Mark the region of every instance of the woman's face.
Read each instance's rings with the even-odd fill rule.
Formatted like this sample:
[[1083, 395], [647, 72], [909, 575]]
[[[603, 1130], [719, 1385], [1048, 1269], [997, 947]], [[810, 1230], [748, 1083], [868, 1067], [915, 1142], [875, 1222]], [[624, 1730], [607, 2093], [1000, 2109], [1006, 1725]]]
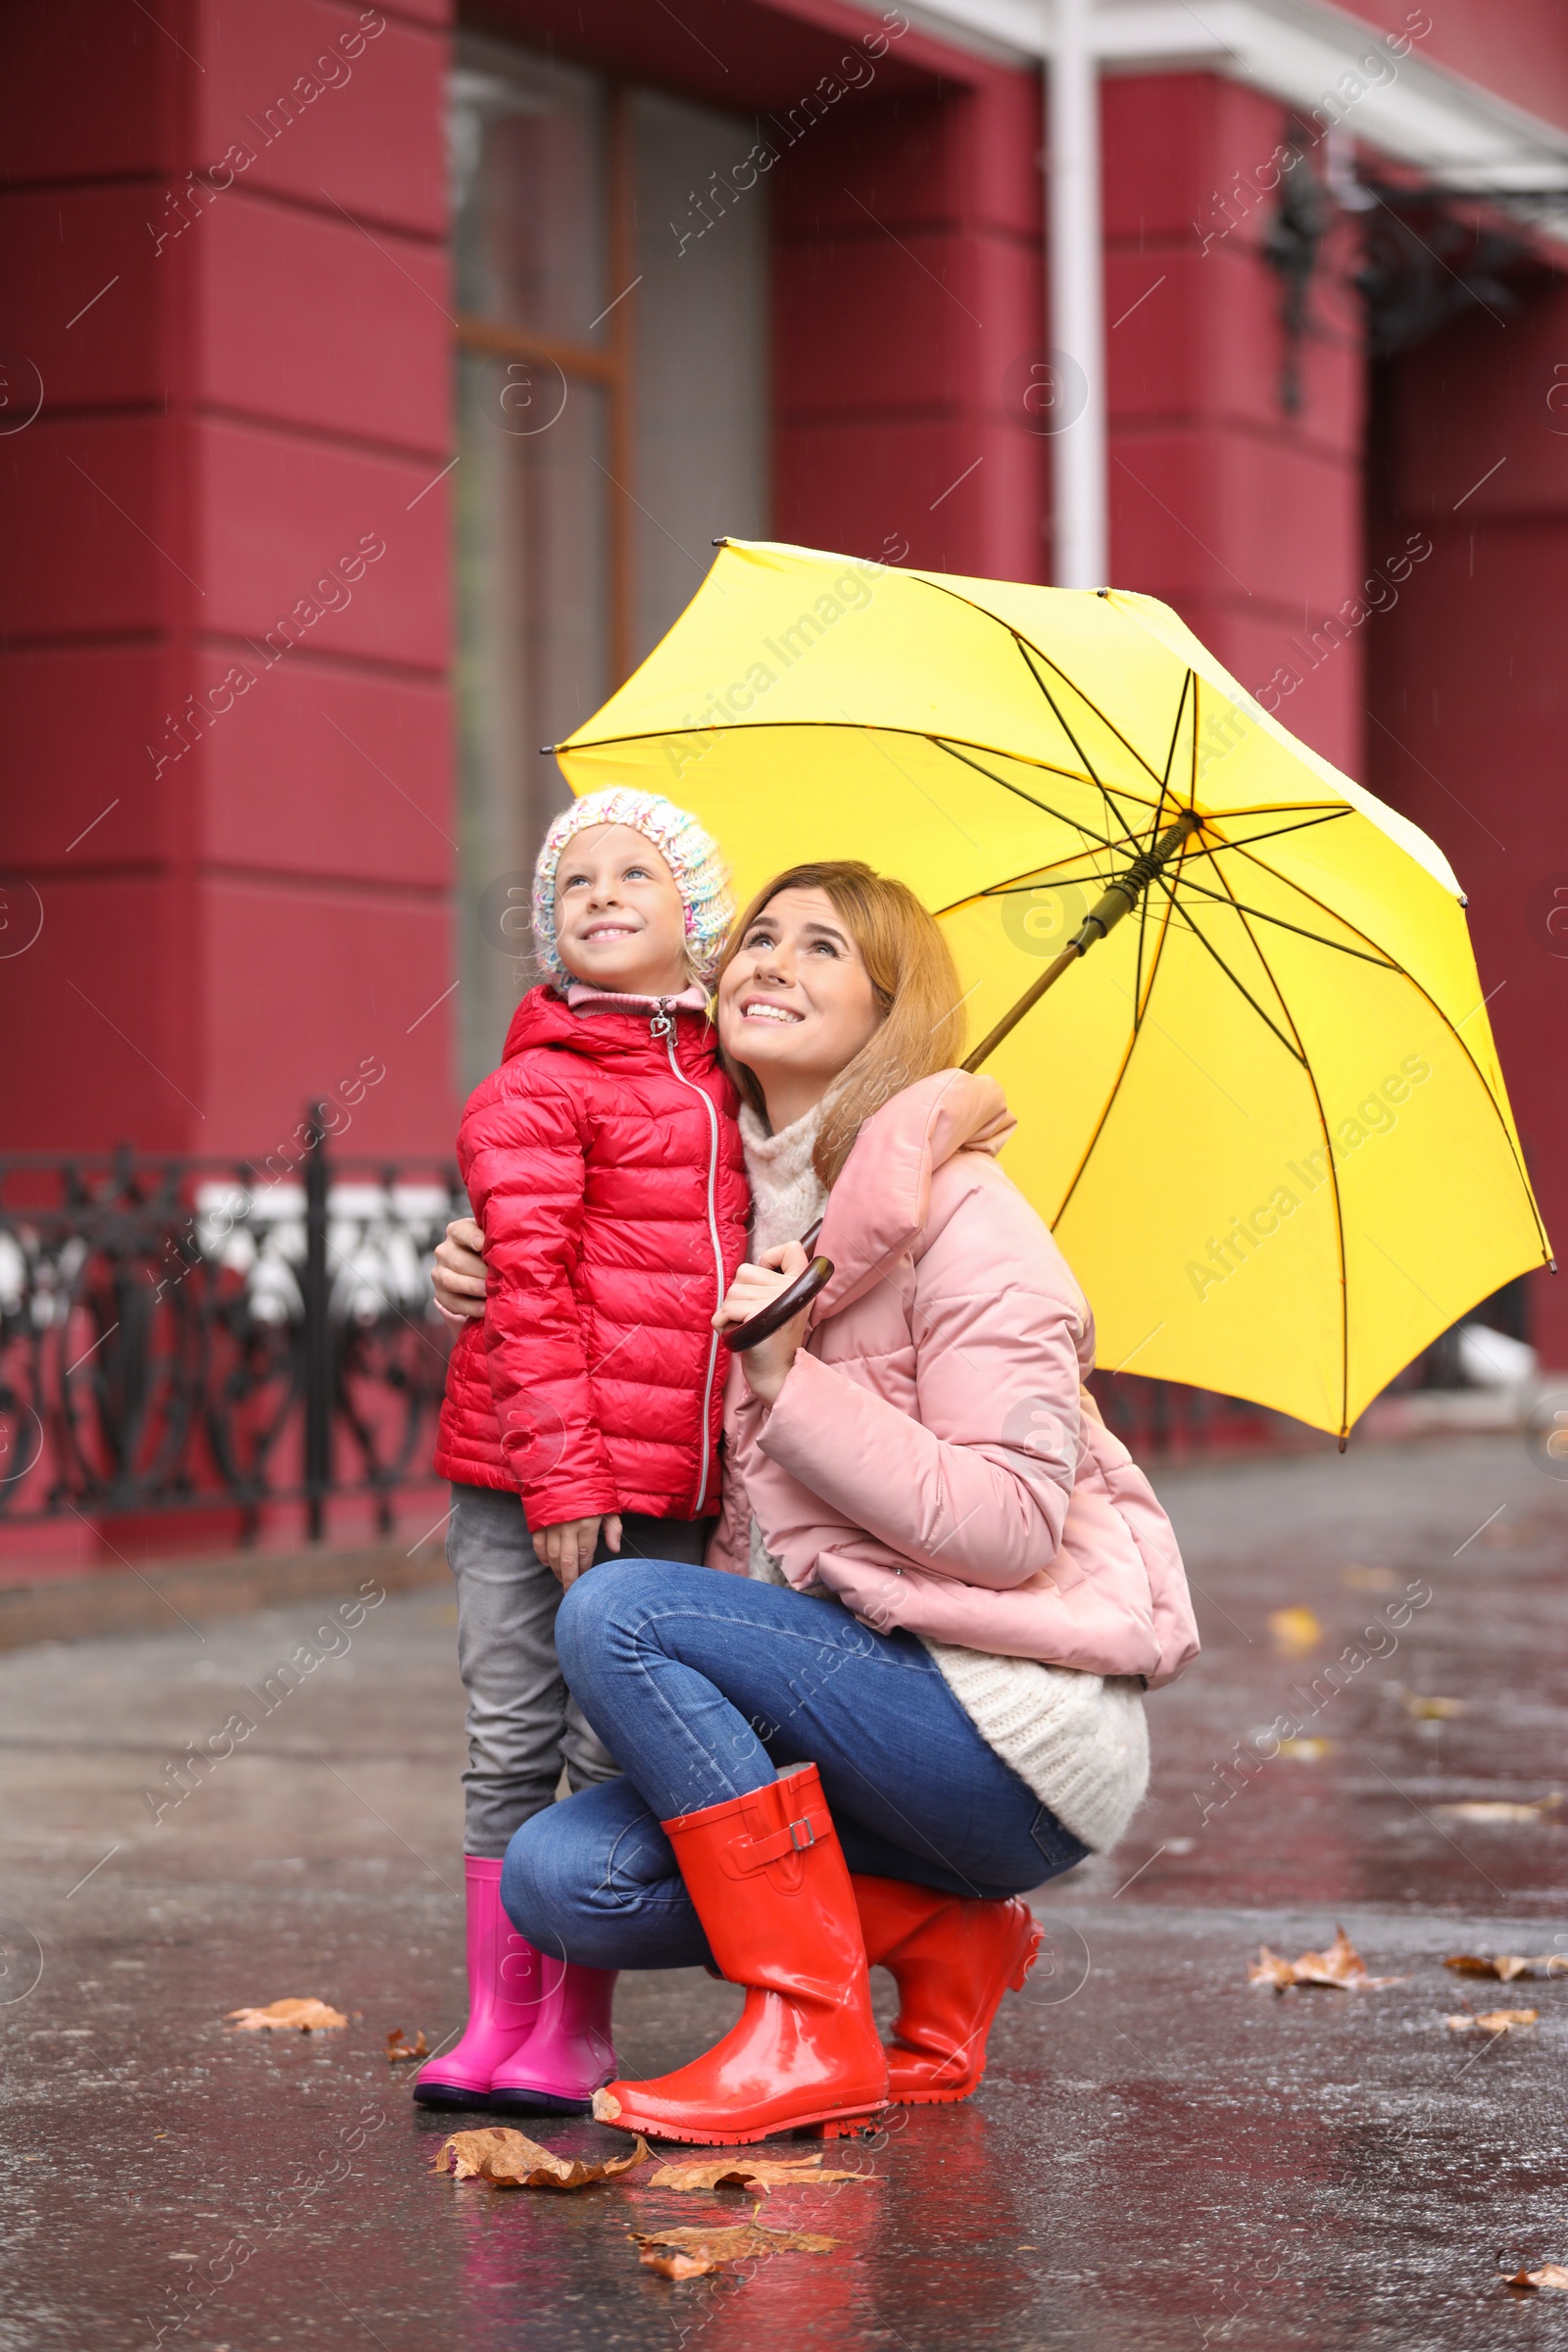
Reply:
[[771, 1081], [793, 1091], [811, 1083], [824, 1088], [855, 1058], [880, 1026], [883, 1015], [858, 948], [825, 891], [791, 887], [777, 894], [752, 922], [719, 984], [716, 1024], [724, 1050], [767, 1090]]

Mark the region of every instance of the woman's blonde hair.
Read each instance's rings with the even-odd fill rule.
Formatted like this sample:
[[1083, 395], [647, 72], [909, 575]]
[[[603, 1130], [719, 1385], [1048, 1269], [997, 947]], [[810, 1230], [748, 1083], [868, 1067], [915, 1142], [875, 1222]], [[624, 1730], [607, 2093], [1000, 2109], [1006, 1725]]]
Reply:
[[[958, 1062], [965, 1043], [965, 1024], [956, 967], [948, 944], [932, 915], [906, 883], [877, 874], [861, 861], [834, 860], [800, 864], [777, 875], [758, 894], [733, 929], [715, 971], [715, 989], [742, 946], [749, 931], [773, 899], [786, 890], [820, 890], [830, 900], [862, 956], [883, 1019], [870, 1040], [846, 1067], [828, 1093], [813, 1154], [816, 1173], [829, 1188], [842, 1170], [863, 1121], [908, 1085]], [[765, 1117], [765, 1102], [755, 1075], [725, 1053], [722, 1058], [745, 1101]]]

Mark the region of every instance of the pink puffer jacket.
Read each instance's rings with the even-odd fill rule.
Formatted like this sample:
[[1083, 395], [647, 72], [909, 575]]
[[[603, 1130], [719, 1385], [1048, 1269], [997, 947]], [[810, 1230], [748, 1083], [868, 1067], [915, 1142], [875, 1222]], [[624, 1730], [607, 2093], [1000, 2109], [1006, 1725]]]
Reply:
[[726, 1392], [724, 1509], [709, 1563], [746, 1573], [751, 1516], [797, 1589], [819, 1583], [877, 1631], [903, 1629], [960, 1646], [1162, 1685], [1197, 1654], [1199, 1640], [1174, 1533], [1152, 1491], [1083, 1387], [1095, 1353], [1091, 1312], [1049, 1230], [991, 1157], [1011, 1128], [1001, 1088], [989, 1078], [947, 1071], [908, 1088], [865, 1122], [829, 1200], [819, 1247], [837, 1268], [814, 1309], [808, 1337], [771, 1409], [751, 1396], [736, 1362]]

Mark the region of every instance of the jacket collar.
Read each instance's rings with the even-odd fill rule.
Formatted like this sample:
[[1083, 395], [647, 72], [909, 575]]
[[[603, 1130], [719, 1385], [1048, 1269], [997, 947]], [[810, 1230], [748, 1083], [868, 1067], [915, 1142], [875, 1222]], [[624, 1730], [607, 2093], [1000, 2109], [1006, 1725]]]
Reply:
[[[668, 1067], [664, 1041], [653, 1033], [652, 1020], [658, 1004], [654, 1002], [635, 1011], [597, 1007], [591, 1016], [573, 1009], [554, 987], [542, 985], [529, 991], [519, 1004], [510, 1025], [503, 1055], [506, 1061], [526, 1050], [542, 1048], [564, 1051], [599, 1063], [625, 1066], [639, 1061]], [[714, 1033], [707, 1015], [674, 1001], [676, 1054], [684, 1067], [693, 1068], [710, 1063], [715, 1055]]]
[[832, 1315], [873, 1287], [922, 1231], [928, 1214], [933, 1171], [960, 1151], [972, 1148], [996, 1155], [1015, 1128], [1001, 1085], [992, 1078], [956, 1069], [937, 1073], [906, 1088], [865, 1121], [828, 1199], [817, 1250], [834, 1261], [835, 1273], [816, 1303], [813, 1322]]
[[564, 991], [567, 1006], [574, 1011], [624, 1011], [648, 1019], [657, 1008], [693, 1011], [706, 1016], [709, 1002], [706, 992], [695, 982], [674, 996], [659, 997], [607, 990], [590, 983], [572, 980]]

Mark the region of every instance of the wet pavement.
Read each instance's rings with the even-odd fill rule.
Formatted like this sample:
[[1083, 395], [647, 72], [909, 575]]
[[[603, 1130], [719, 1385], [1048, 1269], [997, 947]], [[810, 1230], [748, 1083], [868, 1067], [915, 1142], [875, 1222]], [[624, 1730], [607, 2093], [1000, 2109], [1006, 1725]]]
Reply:
[[[1568, 1784], [1568, 1496], [1511, 1438], [1469, 1440], [1162, 1476], [1197, 1586], [1204, 1657], [1150, 1709], [1156, 1764], [1150, 1803], [1123, 1846], [1043, 1892], [1047, 1957], [1027, 1991], [1004, 2004], [985, 2084], [968, 2106], [914, 2111], [850, 2158], [865, 2181], [777, 2194], [762, 2218], [838, 2238], [832, 2255], [777, 2254], [741, 2276], [670, 2284], [640, 2269], [626, 2230], [749, 2216], [746, 2199], [612, 2186], [562, 2198], [458, 2184], [428, 2170], [449, 2123], [417, 2112], [381, 2053], [391, 2028], [445, 2037], [461, 2021], [460, 1706], [450, 1607], [437, 1592], [306, 1606], [131, 1639], [41, 1646], [0, 1658], [3, 1875], [1, 2346], [382, 2348], [397, 2352], [652, 2345], [715, 2352], [824, 2345], [1112, 2348], [1427, 2346], [1461, 2352], [1563, 2343], [1568, 2295], [1510, 2296], [1497, 2268], [1568, 2261], [1568, 1978], [1501, 1986], [1446, 1972], [1448, 1952], [1568, 1953], [1568, 1802], [1499, 1820], [1443, 1812], [1450, 1804], [1535, 1805]], [[626, 2070], [655, 2072], [699, 2051], [733, 2016], [739, 1996], [696, 1972], [624, 1979], [616, 2016]], [[1404, 1980], [1379, 1992], [1250, 1989], [1254, 1951], [1322, 1948], [1342, 1921], [1373, 1972]], [[313, 1993], [350, 2013], [349, 2031], [323, 2038], [225, 2033], [226, 2010]], [[1537, 2006], [1540, 2024], [1504, 2037], [1446, 2030], [1464, 2007]], [[177, 1762], [240, 1708], [260, 1725], [206, 1774]], [[616, 2152], [625, 2142], [592, 2124], [539, 2125], [562, 2150]]]

